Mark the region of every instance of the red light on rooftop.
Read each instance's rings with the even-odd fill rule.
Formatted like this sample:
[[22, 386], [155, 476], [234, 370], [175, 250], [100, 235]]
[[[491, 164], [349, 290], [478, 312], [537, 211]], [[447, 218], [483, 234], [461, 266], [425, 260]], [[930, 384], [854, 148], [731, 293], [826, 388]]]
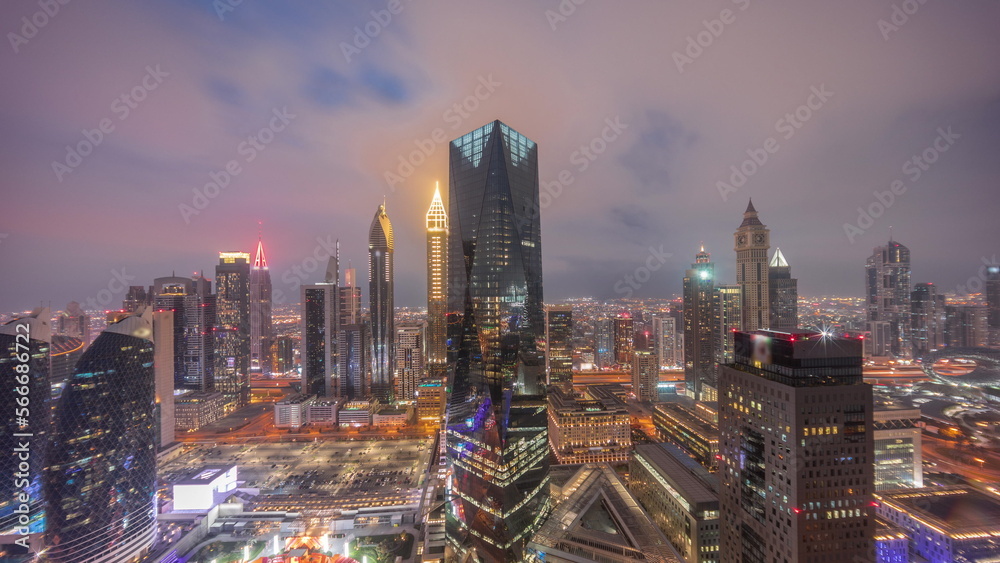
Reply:
[[802, 512], [802, 510], [801, 509], [797, 507], [793, 507], [792, 509], [795, 514], [801, 514]]
[[880, 504], [876, 501], [871, 501], [869, 504], [870, 506], [875, 507], [880, 507]]

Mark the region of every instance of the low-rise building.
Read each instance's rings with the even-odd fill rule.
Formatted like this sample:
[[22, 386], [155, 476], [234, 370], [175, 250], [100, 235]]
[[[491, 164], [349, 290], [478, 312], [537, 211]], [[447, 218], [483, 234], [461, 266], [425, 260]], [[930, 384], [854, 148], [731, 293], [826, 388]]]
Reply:
[[316, 397], [313, 395], [298, 395], [275, 403], [274, 408], [274, 423], [277, 428], [298, 428], [306, 424], [307, 420], [308, 407], [316, 402]]
[[656, 405], [653, 412], [653, 422], [660, 439], [680, 446], [703, 465], [713, 471], [718, 467], [719, 440], [719, 426], [703, 418], [710, 410], [698, 408], [695, 402], [689, 399], [679, 398], [677, 402], [669, 402]]
[[446, 379], [441, 377], [427, 377], [418, 384], [416, 392], [417, 415], [418, 423], [436, 426], [441, 423], [446, 401]]
[[371, 425], [373, 414], [377, 409], [379, 402], [375, 399], [368, 401], [350, 401], [343, 404], [338, 411], [338, 423], [342, 426], [351, 426], [358, 427]]
[[174, 397], [174, 419], [175, 429], [179, 431], [194, 431], [204, 426], [214, 423], [224, 416], [225, 398], [223, 394], [217, 392], [201, 391], [193, 391]]
[[372, 415], [372, 425], [376, 427], [399, 427], [404, 426], [410, 422], [410, 409], [404, 408], [397, 408], [383, 407]]
[[608, 386], [594, 386], [578, 398], [556, 386], [551, 386], [548, 395], [548, 426], [550, 446], [559, 463], [627, 463], [632, 444], [629, 413], [625, 405]]
[[902, 488], [923, 488], [922, 461], [922, 429], [917, 425], [921, 417], [920, 408], [907, 408], [877, 407], [874, 411], [875, 480], [875, 490], [882, 490]]

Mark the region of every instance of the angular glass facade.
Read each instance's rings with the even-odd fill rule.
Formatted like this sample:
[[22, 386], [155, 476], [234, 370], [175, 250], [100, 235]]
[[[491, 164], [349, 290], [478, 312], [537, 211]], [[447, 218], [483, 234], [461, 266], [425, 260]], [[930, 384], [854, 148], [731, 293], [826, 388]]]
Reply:
[[42, 481], [47, 439], [50, 428], [50, 360], [51, 316], [48, 308], [40, 308], [27, 317], [12, 321], [0, 327], [0, 380], [3, 384], [0, 400], [4, 415], [3, 429], [0, 441], [4, 453], [0, 457], [3, 478], [0, 482], [0, 536], [12, 536], [18, 544], [0, 545], [0, 560], [15, 562], [34, 560], [30, 548], [38, 545], [38, 536], [28, 537], [43, 531], [45, 518]]
[[455, 322], [449, 322], [449, 362], [453, 367], [447, 424], [447, 449], [452, 471], [449, 487], [451, 504], [446, 515], [449, 548], [483, 561], [520, 561], [525, 544], [548, 512], [547, 430], [544, 362], [537, 345], [544, 331], [539, 210], [539, 187], [536, 144], [497, 120], [450, 143], [449, 309]]
[[155, 487], [156, 483], [154, 355], [151, 314], [132, 316], [110, 326], [94, 341], [81, 358], [63, 393], [55, 415], [48, 466], [45, 473], [45, 490], [48, 506], [46, 533], [47, 561], [54, 563], [109, 563], [129, 560], [150, 547], [155, 533]]
[[369, 308], [371, 332], [371, 346], [370, 361], [372, 362], [370, 392], [373, 397], [384, 403], [392, 403], [394, 393], [394, 341], [395, 337], [394, 320], [394, 271], [393, 266], [394, 244], [392, 227], [383, 205], [380, 205], [372, 221], [369, 236]]
[[223, 393], [227, 400], [226, 410], [230, 412], [249, 403], [250, 331], [250, 254], [242, 252], [220, 252], [220, 261], [216, 268], [216, 321], [215, 390]]

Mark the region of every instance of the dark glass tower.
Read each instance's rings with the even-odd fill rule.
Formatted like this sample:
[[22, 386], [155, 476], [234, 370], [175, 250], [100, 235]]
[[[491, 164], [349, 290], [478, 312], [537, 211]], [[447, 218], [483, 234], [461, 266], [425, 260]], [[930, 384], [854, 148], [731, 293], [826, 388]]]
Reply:
[[250, 306], [250, 344], [250, 371], [256, 373], [270, 373], [270, 367], [267, 356], [272, 336], [272, 287], [270, 275], [262, 244], [262, 240], [259, 238], [254, 262], [249, 274]]
[[452, 469], [446, 525], [449, 548], [482, 561], [520, 561], [524, 546], [548, 512], [547, 430], [544, 362], [537, 345], [544, 332], [539, 207], [537, 144], [497, 120], [450, 143], [449, 246], [449, 311], [457, 313], [455, 322], [449, 322], [449, 359], [454, 368], [447, 420], [447, 450]]
[[156, 309], [173, 311], [174, 388], [201, 391], [210, 391], [214, 389], [215, 357], [216, 296], [211, 293], [211, 281], [199, 276], [188, 278], [171, 276], [154, 279], [153, 301]]
[[33, 552], [41, 547], [41, 533], [44, 529], [45, 507], [42, 486], [46, 446], [50, 428], [50, 368], [51, 314], [49, 308], [40, 308], [25, 317], [11, 321], [0, 327], [0, 380], [4, 381], [0, 399], [4, 421], [0, 443], [4, 452], [0, 457], [3, 478], [0, 482], [0, 537], [11, 538], [0, 542], [0, 561], [23, 562], [34, 561]]
[[778, 331], [786, 331], [798, 329], [797, 304], [798, 295], [797, 290], [797, 279], [792, 278], [789, 265], [781, 251], [777, 248], [768, 266], [768, 281], [770, 316], [770, 329]]
[[706, 383], [714, 389], [715, 385], [714, 342], [715, 292], [714, 265], [710, 260], [710, 255], [702, 248], [696, 256], [696, 261], [686, 273], [683, 282], [683, 301], [684, 351], [686, 395], [700, 401], [703, 387]]
[[392, 227], [383, 205], [379, 206], [371, 224], [369, 236], [369, 308], [371, 332], [371, 358], [372, 365], [370, 391], [373, 397], [384, 403], [392, 402], [394, 393], [393, 367], [395, 362], [394, 345], [395, 336], [394, 321], [394, 283], [393, 260], [394, 244]]
[[913, 354], [915, 358], [922, 358], [932, 351], [941, 348], [944, 343], [945, 315], [945, 296], [937, 292], [937, 287], [932, 283], [917, 283], [911, 295], [911, 330]]
[[882, 356], [908, 357], [912, 354], [910, 349], [911, 307], [911, 259], [910, 250], [902, 244], [890, 239], [887, 245], [875, 248], [866, 265], [866, 294], [869, 323], [888, 322], [889, 337], [887, 342], [872, 351], [873, 355]]
[[317, 395], [324, 398], [339, 397], [338, 358], [339, 302], [338, 280], [339, 276], [339, 259], [331, 256], [324, 283], [303, 285], [301, 289], [302, 381], [303, 393]]
[[45, 489], [48, 506], [46, 533], [47, 561], [54, 563], [80, 563], [101, 555], [100, 561], [115, 562], [130, 560], [151, 547], [155, 532], [156, 452], [154, 355], [152, 313], [149, 308], [109, 326], [84, 353], [64, 391], [55, 418], [45, 477]]
[[215, 390], [226, 396], [226, 411], [230, 412], [249, 403], [250, 317], [250, 271], [249, 254], [244, 252], [220, 252], [220, 260], [216, 268], [217, 311], [215, 371]]

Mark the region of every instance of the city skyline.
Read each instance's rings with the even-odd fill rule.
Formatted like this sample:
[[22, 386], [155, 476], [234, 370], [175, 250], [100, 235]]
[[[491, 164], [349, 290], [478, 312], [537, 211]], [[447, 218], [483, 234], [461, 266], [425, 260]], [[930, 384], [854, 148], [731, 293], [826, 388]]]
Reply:
[[[0, 118], [17, 141], [4, 144], [5, 200], [12, 212], [0, 233], [0, 258], [34, 267], [31, 277], [5, 268], [0, 310], [27, 310], [42, 302], [60, 305], [97, 296], [119, 272], [140, 282], [170, 273], [211, 269], [214, 251], [237, 248], [250, 252], [258, 220], [269, 233], [268, 251], [276, 301], [295, 302], [298, 283], [322, 282], [321, 268], [302, 277], [292, 270], [339, 237], [346, 262], [364, 263], [363, 215], [384, 196], [391, 209], [425, 209], [435, 181], [446, 179], [445, 142], [497, 117], [550, 149], [539, 162], [550, 300], [574, 296], [621, 297], [615, 286], [644, 262], [651, 248], [671, 255], [635, 296], [680, 295], [680, 278], [700, 240], [718, 257], [718, 279], [735, 281], [734, 263], [724, 258], [733, 217], [752, 195], [796, 271], [802, 295], [863, 295], [859, 262], [893, 235], [914, 251], [914, 280], [951, 288], [964, 284], [996, 250], [995, 200], [999, 73], [991, 64], [1000, 45], [989, 33], [999, 8], [981, 1], [954, 10], [925, 5], [895, 31], [879, 24], [893, 16], [890, 7], [872, 6], [779, 11], [746, 3], [727, 5], [735, 19], [707, 46], [688, 44], [720, 15], [716, 8], [639, 5], [626, 17], [612, 18], [609, 6], [579, 6], [568, 16], [541, 6], [468, 6], [453, 3], [444, 10], [404, 7], [371, 38], [363, 30], [383, 4], [329, 7], [241, 5], [219, 15], [209, 5], [121, 6], [113, 18], [67, 7], [36, 35], [2, 54], [15, 86], [0, 95]], [[424, 303], [421, 213], [396, 214], [398, 305], [416, 307]], [[512, 25], [525, 37], [515, 49], [488, 48], [481, 60], [448, 48], [481, 33], [449, 22], [474, 18], [498, 22], [489, 37]], [[67, 165], [67, 145], [83, 144], [105, 118], [113, 128], [76, 167]], [[650, 71], [618, 63], [634, 49], [662, 54], [662, 65]], [[248, 162], [240, 144], [265, 129], [269, 143]], [[753, 174], [733, 192], [718, 188], [749, 160]], [[222, 192], [201, 201], [193, 190], [229, 175]], [[786, 39], [752, 40], [774, 24], [793, 31]], [[197, 55], [203, 50], [245, 57], [239, 66]], [[31, 14], [6, 4], [1, 11], [12, 26]], [[557, 36], [572, 56], [534, 47]], [[783, 117], [800, 109], [811, 118], [792, 130]], [[768, 138], [776, 139], [764, 165], [754, 163]], [[911, 160], [929, 151], [935, 162], [925, 171]], [[859, 222], [857, 208], [880, 208], [888, 210]], [[75, 284], [68, 284], [55, 268], [71, 268]], [[530, 69], [518, 63], [530, 52], [538, 58]], [[192, 38], [186, 46], [173, 41], [177, 32]], [[233, 160], [240, 173], [224, 172]], [[897, 179], [906, 191], [890, 192]], [[627, 30], [630, 41], [612, 40]]]

